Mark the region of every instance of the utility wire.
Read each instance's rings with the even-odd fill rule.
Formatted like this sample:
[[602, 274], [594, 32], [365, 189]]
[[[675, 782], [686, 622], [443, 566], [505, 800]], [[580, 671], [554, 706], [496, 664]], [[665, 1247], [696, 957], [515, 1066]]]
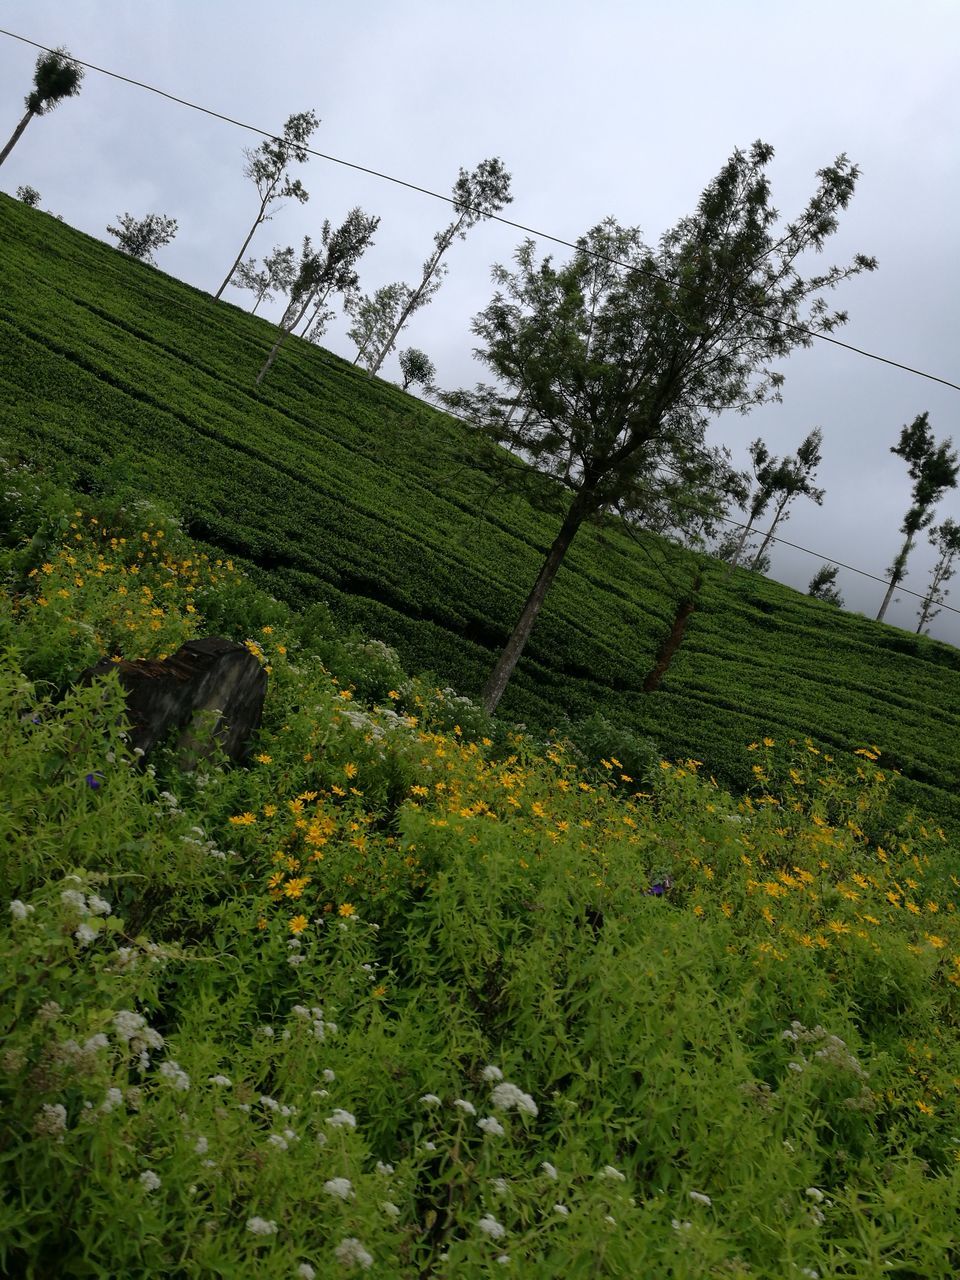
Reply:
[[[283, 141], [280, 136], [256, 126], [234, 118], [135, 79], [71, 56], [70, 60], [85, 68], [131, 85], [224, 122], [274, 141]], [[774, 321], [778, 325], [861, 356], [950, 388], [960, 391], [960, 384], [859, 347], [815, 330], [785, 321]], [[458, 205], [454, 198], [417, 184], [351, 161], [304, 146], [308, 154], [327, 161], [380, 179], [452, 205]], [[635, 270], [627, 263], [583, 248], [573, 242], [496, 214], [483, 215], [489, 220], [544, 240], [578, 251], [585, 251], [590, 256], [626, 270]], [[56, 51], [21, 35], [0, 28], [0, 34], [46, 52]]]

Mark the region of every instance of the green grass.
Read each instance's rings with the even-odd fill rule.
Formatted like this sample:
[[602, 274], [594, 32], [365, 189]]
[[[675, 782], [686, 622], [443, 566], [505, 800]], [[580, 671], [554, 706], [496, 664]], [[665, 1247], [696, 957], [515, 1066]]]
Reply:
[[[386, 646], [341, 637], [317, 613], [302, 617], [192, 542], [162, 513], [62, 490], [22, 469], [3, 468], [0, 487], [0, 755], [0, 960], [0, 1272], [5, 1276], [201, 1280], [379, 1277], [383, 1280], [628, 1280], [953, 1279], [960, 1268], [956, 1226], [960, 1197], [960, 912], [942, 833], [891, 808], [892, 778], [868, 752], [846, 764], [805, 743], [762, 742], [739, 756], [752, 787], [739, 801], [709, 782], [691, 761], [665, 767], [639, 792], [612, 758], [588, 769], [569, 744], [492, 727], [468, 701], [407, 676]], [[128, 748], [117, 681], [83, 688], [77, 678], [93, 657], [123, 649], [153, 658], [210, 631], [247, 643], [269, 670], [264, 719], [245, 766], [226, 768], [213, 757], [185, 774], [169, 745], [141, 768]], [[497, 1094], [494, 1067], [515, 1089]]]
[[[182, 515], [190, 533], [240, 559], [272, 593], [300, 608], [323, 599], [340, 619], [396, 646], [407, 669], [430, 670], [470, 695], [479, 692], [553, 536], [554, 523], [519, 499], [490, 495], [464, 427], [386, 383], [373, 381], [331, 354], [293, 339], [259, 392], [253, 378], [273, 337], [271, 327], [6, 197], [0, 199], [0, 391], [4, 404], [0, 434], [21, 456], [62, 466], [87, 491], [151, 494]], [[812, 739], [841, 755], [873, 742], [904, 776], [903, 801], [960, 824], [960, 764], [955, 747], [960, 707], [960, 654], [953, 648], [833, 610], [771, 581], [739, 571], [728, 585], [715, 561], [702, 564], [651, 536], [640, 547], [620, 529], [583, 530], [562, 568], [503, 704], [503, 715], [543, 729], [598, 713], [627, 730], [653, 737], [666, 757], [696, 756], [726, 784], [743, 788], [750, 780], [742, 746], [762, 734]], [[682, 646], [658, 691], [644, 695], [643, 682], [699, 569], [704, 581]]]

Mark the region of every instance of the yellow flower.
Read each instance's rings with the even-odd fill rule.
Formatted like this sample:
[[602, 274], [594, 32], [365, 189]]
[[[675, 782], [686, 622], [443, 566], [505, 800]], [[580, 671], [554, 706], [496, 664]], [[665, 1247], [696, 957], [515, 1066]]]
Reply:
[[341, 690], [337, 696], [341, 699], [347, 701], [351, 700], [353, 696], [352, 692], [349, 690]]
[[400, 696], [399, 692], [393, 689], [392, 689], [387, 692], [387, 697], [392, 700], [399, 700]]
[[260, 916], [257, 921], [257, 926], [258, 930], [266, 930], [268, 921], [267, 923], [266, 917]]
[[344, 765], [344, 773], [348, 779], [354, 779], [357, 775], [358, 769], [355, 763], [350, 762]]
[[272, 763], [272, 757], [266, 753], [260, 753], [254, 758], [260, 763], [265, 765]]
[[356, 908], [351, 904], [346, 902], [341, 904], [337, 911], [339, 915], [344, 918], [348, 918], [356, 915]]
[[230, 824], [238, 826], [255, 824], [258, 820], [253, 813], [245, 812], [239, 815], [231, 816], [229, 819]]
[[310, 883], [310, 877], [300, 877], [288, 881], [284, 888], [283, 892], [288, 898], [295, 899], [300, 898], [305, 888]]
[[382, 999], [386, 994], [387, 988], [383, 985], [378, 985], [372, 989], [372, 994], [375, 999]]
[[266, 625], [261, 628], [262, 633], [268, 635], [273, 633], [273, 627], [269, 625]]
[[269, 818], [274, 816], [277, 811], [277, 806], [274, 804], [266, 804], [263, 808], [264, 816]]
[[775, 746], [775, 740], [769, 737], [764, 737], [762, 740], [764, 746], [769, 748]]
[[292, 934], [298, 935], [304, 931], [309, 925], [309, 919], [305, 916], [301, 914], [292, 918], [289, 922], [289, 929]]
[[423, 797], [429, 794], [428, 788], [421, 785], [413, 785], [410, 790], [412, 795]]
[[935, 1115], [935, 1110], [920, 1099], [916, 1099], [916, 1107], [925, 1115]]
[[849, 933], [849, 926], [845, 923], [839, 920], [832, 920], [828, 922], [827, 927], [836, 934], [842, 934]]

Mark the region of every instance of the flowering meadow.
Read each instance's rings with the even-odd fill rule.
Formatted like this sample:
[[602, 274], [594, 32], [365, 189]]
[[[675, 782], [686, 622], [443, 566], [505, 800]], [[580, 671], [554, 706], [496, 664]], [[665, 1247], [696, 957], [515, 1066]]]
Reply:
[[[336, 632], [322, 609], [298, 615], [254, 586], [231, 561], [193, 543], [160, 511], [78, 497], [11, 465], [0, 476], [0, 635], [2, 894], [0, 989], [0, 1274], [29, 1277], [564, 1277], [924, 1280], [960, 1273], [960, 858], [938, 823], [896, 804], [898, 779], [873, 741], [840, 761], [811, 739], [762, 736], [741, 745], [749, 789], [731, 797], [695, 758], [635, 764], [550, 734], [490, 723], [466, 697], [406, 673], [388, 645]], [[211, 758], [184, 774], [169, 748], [143, 762], [128, 748], [117, 679], [82, 688], [76, 677], [98, 657], [158, 657], [199, 634], [224, 634], [246, 644], [270, 672], [264, 722], [242, 767]]]

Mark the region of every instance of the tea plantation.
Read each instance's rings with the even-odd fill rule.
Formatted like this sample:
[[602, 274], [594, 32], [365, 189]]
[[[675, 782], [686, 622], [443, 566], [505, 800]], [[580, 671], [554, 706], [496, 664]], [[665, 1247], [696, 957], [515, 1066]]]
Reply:
[[[552, 538], [555, 522], [517, 498], [493, 495], [462, 425], [304, 341], [291, 341], [262, 389], [253, 380], [274, 333], [268, 322], [220, 302], [6, 197], [0, 197], [0, 390], [4, 405], [0, 435], [9, 455], [59, 467], [64, 479], [89, 492], [153, 495], [180, 514], [190, 535], [239, 559], [272, 593], [299, 608], [325, 601], [339, 621], [396, 646], [408, 670], [429, 670], [467, 695], [478, 693]], [[751, 780], [744, 745], [764, 735], [810, 739], [840, 756], [876, 743], [886, 765], [902, 771], [901, 799], [953, 826], [959, 821], [957, 731], [960, 720], [960, 654], [953, 648], [834, 610], [769, 580], [742, 571], [726, 583], [719, 563], [616, 528], [582, 531], [557, 579], [502, 708], [503, 716], [545, 729], [600, 713], [623, 730], [653, 738], [664, 757], [695, 756], [724, 783], [742, 789]], [[656, 691], [642, 691], [679, 607], [699, 583], [683, 643]]]

